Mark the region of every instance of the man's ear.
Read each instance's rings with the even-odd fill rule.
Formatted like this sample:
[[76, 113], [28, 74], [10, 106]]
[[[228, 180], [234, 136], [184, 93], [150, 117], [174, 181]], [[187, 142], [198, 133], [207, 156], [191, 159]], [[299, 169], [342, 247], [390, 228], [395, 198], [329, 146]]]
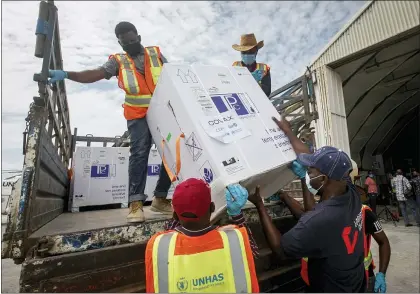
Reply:
[[212, 201], [210, 207], [210, 214], [212, 214], [215, 210], [215, 205]]
[[138, 35], [139, 39], [140, 44], [141, 42], [141, 35]]

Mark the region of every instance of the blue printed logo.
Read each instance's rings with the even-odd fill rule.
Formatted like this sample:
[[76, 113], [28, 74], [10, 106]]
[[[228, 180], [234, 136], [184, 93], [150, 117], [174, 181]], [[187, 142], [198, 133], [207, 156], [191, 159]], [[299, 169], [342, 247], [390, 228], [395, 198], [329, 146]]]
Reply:
[[211, 169], [209, 168], [204, 168], [203, 173], [204, 171], [204, 177], [205, 181], [209, 184], [213, 181], [213, 173]]
[[108, 164], [97, 164], [99, 165], [95, 165], [91, 166], [91, 177], [94, 178], [102, 178], [109, 177], [110, 169], [110, 165]]
[[160, 165], [158, 164], [149, 164], [148, 167], [148, 176], [158, 176], [160, 171]]
[[246, 105], [248, 104], [244, 102], [239, 95], [235, 93], [230, 93], [232, 94], [217, 95], [211, 96], [211, 98], [217, 109], [218, 109], [219, 113], [223, 113], [229, 110], [230, 109], [234, 110], [237, 114], [239, 116], [247, 115], [256, 113], [256, 110], [250, 105]]

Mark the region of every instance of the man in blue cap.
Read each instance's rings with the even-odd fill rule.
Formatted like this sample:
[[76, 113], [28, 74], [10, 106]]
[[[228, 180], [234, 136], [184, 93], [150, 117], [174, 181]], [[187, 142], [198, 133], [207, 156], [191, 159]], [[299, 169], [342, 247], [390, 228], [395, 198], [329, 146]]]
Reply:
[[314, 209], [304, 214], [293, 228], [283, 235], [275, 227], [263, 204], [257, 188], [254, 194], [250, 195], [249, 199], [257, 208], [270, 248], [279, 256], [293, 258], [309, 257], [308, 270], [309, 282], [308, 292], [364, 292], [366, 288], [366, 278], [363, 262], [365, 253], [364, 247], [363, 223], [361, 210], [362, 204], [356, 189], [350, 189], [347, 182], [352, 166], [351, 160], [346, 153], [336, 148], [327, 146], [321, 148], [312, 154], [306, 153], [296, 137], [292, 134], [290, 126], [284, 121], [275, 120], [288, 137], [298, 156], [297, 161], [308, 168], [305, 177], [306, 186], [311, 193], [320, 195], [322, 201], [315, 205]]

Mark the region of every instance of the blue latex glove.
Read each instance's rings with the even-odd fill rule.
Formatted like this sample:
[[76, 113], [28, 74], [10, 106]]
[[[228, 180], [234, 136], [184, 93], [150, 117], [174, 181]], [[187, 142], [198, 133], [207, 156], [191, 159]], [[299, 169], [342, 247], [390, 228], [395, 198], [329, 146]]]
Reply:
[[261, 70], [256, 70], [252, 72], [252, 74], [255, 80], [258, 82], [262, 80], [262, 76], [263, 74]]
[[292, 166], [291, 168], [295, 175], [299, 177], [299, 179], [304, 179], [307, 171], [306, 167], [305, 167], [298, 162], [296, 160], [292, 162]]
[[228, 215], [232, 216], [236, 216], [240, 214], [243, 207], [246, 203], [248, 199], [248, 192], [245, 188], [238, 184], [232, 184], [227, 186], [225, 190], [225, 194], [227, 205], [227, 211]]
[[379, 272], [376, 275], [374, 290], [374, 292], [386, 293], [386, 281], [385, 276], [383, 273]]
[[49, 70], [49, 84], [52, 84], [58, 81], [61, 81], [68, 77], [67, 72], [60, 70]]

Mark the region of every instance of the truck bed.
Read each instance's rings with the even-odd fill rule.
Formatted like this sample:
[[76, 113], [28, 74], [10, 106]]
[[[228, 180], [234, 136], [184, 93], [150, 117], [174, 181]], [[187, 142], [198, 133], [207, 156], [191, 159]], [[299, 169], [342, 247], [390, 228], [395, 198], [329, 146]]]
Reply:
[[[60, 234], [68, 234], [107, 228], [125, 226], [129, 225], [126, 221], [129, 209], [127, 208], [120, 209], [113, 209], [73, 213], [67, 212], [62, 214], [32, 234], [29, 238], [38, 238], [44, 236], [50, 236]], [[145, 216], [148, 222], [159, 220], [166, 220], [172, 216], [151, 211], [149, 207], [144, 207]]]
[[[145, 242], [154, 234], [163, 230], [165, 222], [172, 216], [150, 211], [150, 207], [145, 207], [146, 222], [142, 223], [126, 223], [126, 217], [128, 213], [128, 208], [73, 213], [67, 212], [60, 215], [29, 236], [28, 241], [29, 248], [38, 247], [39, 243], [48, 244], [47, 255], [52, 256], [85, 251], [130, 243]], [[254, 206], [250, 203], [246, 203], [244, 210], [245, 216], [249, 222], [258, 222], [258, 216], [255, 212]], [[283, 208], [274, 208], [273, 204], [267, 204], [268, 211], [275, 217], [279, 216], [276, 210]]]

